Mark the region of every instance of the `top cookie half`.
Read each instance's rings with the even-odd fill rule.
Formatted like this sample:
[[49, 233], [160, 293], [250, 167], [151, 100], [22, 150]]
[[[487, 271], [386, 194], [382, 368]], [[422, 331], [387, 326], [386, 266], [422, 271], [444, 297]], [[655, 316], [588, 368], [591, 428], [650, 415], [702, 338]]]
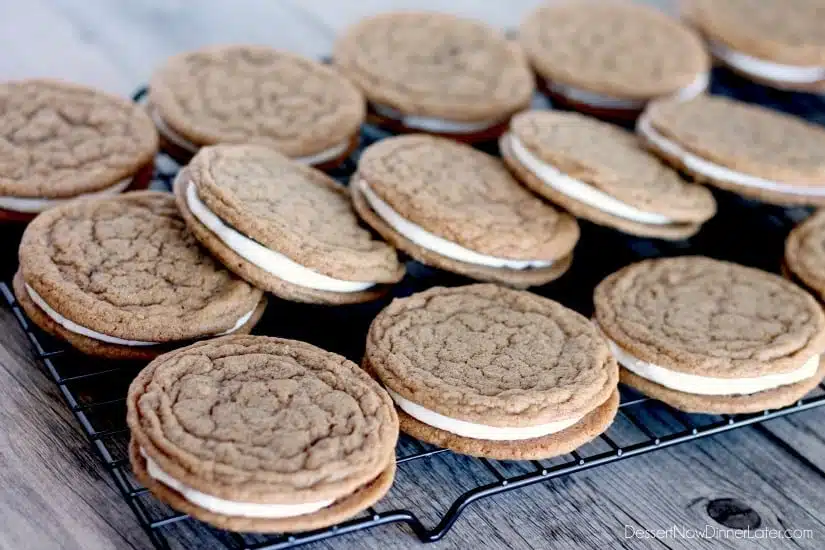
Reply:
[[699, 76], [707, 73], [710, 66], [709, 57], [698, 35], [677, 21], [654, 9], [614, 0], [594, 0], [578, 1], [566, 0], [543, 5], [526, 17], [520, 28], [520, 40], [532, 64], [540, 76], [551, 83], [567, 85], [588, 91], [622, 98], [643, 100], [676, 93], [692, 84]]
[[263, 46], [212, 46], [172, 57], [151, 78], [149, 101], [165, 124], [182, 136], [199, 146], [221, 143], [252, 143], [271, 147], [290, 157], [311, 156], [349, 142], [356, 133], [365, 115], [364, 101], [359, 91], [346, 78], [317, 62], [292, 53], [276, 50]]
[[335, 44], [334, 63], [362, 89], [369, 100], [377, 105], [397, 110], [406, 115], [417, 115], [469, 122], [487, 119], [505, 118], [529, 104], [534, 86], [533, 78], [520, 48], [506, 39], [502, 33], [480, 22], [445, 14], [421, 12], [398, 12], [379, 15], [365, 19], [346, 30]]
[[126, 178], [131, 178], [142, 167], [152, 161], [158, 146], [158, 137], [151, 121], [140, 107], [124, 99], [81, 86], [51, 80], [28, 80], [0, 83], [0, 196], [26, 198], [68, 198], [104, 190]]

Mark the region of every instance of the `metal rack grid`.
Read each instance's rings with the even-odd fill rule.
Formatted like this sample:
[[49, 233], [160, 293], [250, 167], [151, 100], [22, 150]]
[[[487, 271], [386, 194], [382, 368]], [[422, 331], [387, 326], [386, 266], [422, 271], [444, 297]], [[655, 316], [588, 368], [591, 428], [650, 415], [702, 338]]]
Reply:
[[[468, 457], [422, 443], [402, 435], [396, 452], [400, 475], [415, 477], [438, 461], [447, 463], [461, 461], [462, 468], [450, 468], [458, 494], [450, 504], [437, 511], [434, 520], [405, 506], [388, 506], [384, 503], [403, 500], [404, 495], [390, 495], [358, 517], [330, 528], [305, 533], [270, 535], [225, 532], [206, 526], [158, 502], [131, 474], [127, 451], [129, 434], [125, 421], [125, 395], [129, 382], [144, 364], [108, 362], [81, 356], [28, 321], [15, 299], [9, 283], [0, 282], [0, 292], [25, 332], [40, 363], [55, 383], [129, 506], [157, 549], [166, 549], [177, 535], [176, 526], [197, 523], [199, 536], [207, 533], [215, 543], [233, 550], [270, 550], [291, 548], [389, 524], [403, 524], [422, 542], [435, 542], [446, 535], [468, 506], [481, 499], [682, 443], [808, 409], [825, 405], [825, 383], [791, 407], [747, 415], [688, 415], [623, 388], [618, 418], [605, 434], [569, 454], [551, 460], [507, 462]], [[604, 245], [579, 247], [572, 272], [550, 286], [536, 290], [588, 315], [593, 284], [618, 267], [641, 258], [699, 253], [733, 260], [775, 271], [779, 267], [775, 257], [791, 227], [810, 212], [806, 209], [784, 209], [744, 200], [727, 193], [717, 193], [721, 214], [694, 240], [674, 243], [634, 238], [582, 222], [582, 240]], [[352, 308], [322, 308], [278, 302], [278, 309], [291, 319], [289, 328], [266, 316], [255, 332], [301, 338], [356, 359], [362, 352], [363, 331], [382, 304]], [[459, 284], [464, 281], [410, 261], [410, 276], [398, 287], [395, 296], [408, 294], [435, 284]], [[296, 332], [292, 326], [303, 317], [312, 319], [313, 327], [346, 319], [352, 329], [328, 340], [316, 332]], [[163, 153], [157, 159], [152, 188], [169, 189], [179, 166]], [[354, 171], [358, 152], [332, 175], [344, 184]], [[362, 147], [387, 135], [378, 129], [366, 127], [362, 133]], [[459, 478], [469, 463], [482, 473], [469, 480]], [[817, 102], [813, 107], [820, 118], [825, 109]], [[743, 238], [752, 239], [756, 246], [741, 246]], [[141, 88], [134, 96], [138, 102], [147, 91]]]

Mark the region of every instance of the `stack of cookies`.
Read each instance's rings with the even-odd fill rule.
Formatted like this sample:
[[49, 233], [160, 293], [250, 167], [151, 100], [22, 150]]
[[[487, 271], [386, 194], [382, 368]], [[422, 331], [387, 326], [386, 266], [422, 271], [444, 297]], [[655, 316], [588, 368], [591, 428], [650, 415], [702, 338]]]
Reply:
[[136, 105], [124, 99], [86, 87], [51, 80], [25, 80], [0, 83], [0, 217], [0, 221], [28, 222], [41, 212], [79, 197], [113, 195], [128, 189], [144, 189], [149, 183], [158, 146], [158, 136], [149, 117]]
[[221, 46], [176, 55], [154, 73], [150, 83], [149, 110], [162, 138], [164, 149], [184, 164], [203, 146], [224, 143], [251, 143], [268, 146], [301, 163], [326, 168], [340, 164], [357, 146], [359, 130], [366, 114], [363, 96], [348, 80], [322, 64], [295, 54], [260, 46]]
[[626, 1], [610, 0], [561, 0], [546, 3], [527, 15], [519, 30], [519, 39], [539, 79], [539, 87], [547, 92], [553, 101], [563, 106], [608, 119], [634, 120], [650, 100], [670, 96], [687, 100], [704, 92], [709, 82], [710, 59], [701, 40], [695, 32], [660, 11]]
[[821, 0], [687, 0], [683, 9], [685, 16], [707, 39], [714, 57], [739, 74], [756, 82], [777, 88], [794, 91], [813, 92], [825, 91], [825, 13]]

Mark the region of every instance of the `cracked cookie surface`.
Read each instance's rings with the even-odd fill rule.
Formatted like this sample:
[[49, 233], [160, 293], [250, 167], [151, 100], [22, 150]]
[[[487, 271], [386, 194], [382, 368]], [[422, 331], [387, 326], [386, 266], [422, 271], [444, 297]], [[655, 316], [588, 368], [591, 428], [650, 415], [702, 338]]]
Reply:
[[530, 152], [563, 173], [593, 186], [623, 202], [645, 211], [665, 215], [677, 222], [704, 222], [716, 212], [716, 205], [711, 192], [703, 186], [686, 182], [674, 171], [646, 150], [635, 135], [616, 126], [580, 114], [551, 111], [528, 111], [513, 118], [510, 131]]
[[222, 143], [254, 143], [271, 147], [290, 157], [308, 156], [330, 149], [348, 141], [356, 134], [365, 116], [365, 105], [362, 95], [352, 83], [333, 70], [313, 60], [291, 53], [262, 46], [215, 46], [174, 56], [152, 76], [149, 101], [159, 112], [163, 120], [179, 133], [199, 145]]
[[368, 334], [366, 361], [384, 385], [412, 402], [452, 418], [494, 426], [516, 427], [536, 425], [586, 414], [605, 402], [616, 388], [618, 368], [604, 340], [589, 320], [557, 303], [530, 293], [484, 284], [452, 288], [437, 287], [404, 299], [395, 300], [376, 317]]
[[303, 266], [337, 279], [383, 283], [396, 282], [404, 275], [393, 248], [383, 242], [373, 239], [370, 232], [360, 226], [345, 188], [321, 172], [293, 161], [268, 149], [252, 146], [213, 146], [201, 150], [189, 166], [189, 180], [196, 186], [199, 197], [213, 213], [243, 234], [269, 248], [283, 254]]
[[787, 239], [785, 249], [785, 266], [808, 288], [817, 294], [821, 300], [825, 298], [825, 210], [820, 210], [793, 229]]
[[675, 20], [653, 8], [608, 0], [567, 1], [544, 4], [528, 15], [520, 27], [519, 38], [531, 62], [541, 76], [549, 81], [630, 99], [644, 99], [673, 93], [691, 84], [698, 75], [709, 70], [710, 60], [698, 35]]
[[481, 22], [441, 13], [423, 12], [395, 12], [366, 18], [346, 30], [336, 43], [334, 51], [334, 63], [360, 87], [372, 102], [399, 110], [404, 114], [436, 117], [457, 121], [503, 118], [529, 105], [533, 93], [534, 81], [523, 53], [498, 31]]
[[470, 147], [446, 139], [420, 135], [389, 138], [372, 145], [366, 149], [360, 159], [357, 176], [363, 178], [372, 190], [398, 214], [428, 231], [471, 250], [496, 257], [523, 260], [555, 260], [569, 254], [578, 240], [579, 230], [576, 221], [570, 216], [555, 209], [522, 187], [513, 177], [500, 160]]
[[26, 229], [20, 247], [20, 267], [24, 280], [58, 313], [82, 326], [98, 332], [123, 339], [158, 343], [205, 337], [232, 329], [238, 321], [257, 307], [264, 294], [215, 263], [198, 245], [181, 218], [171, 194], [147, 191], [127, 193], [113, 198], [76, 200], [41, 214]]
[[685, 5], [684, 11], [689, 20], [711, 38], [727, 45], [734, 49], [758, 58], [767, 59], [777, 63], [801, 66], [812, 66], [825, 65], [825, 14], [821, 0], [726, 0], [722, 2], [715, 0], [689, 0]]
[[158, 137], [151, 119], [139, 106], [127, 100], [86, 87], [51, 80], [24, 80], [0, 83], [0, 196], [43, 198], [67, 198], [102, 190], [136, 174], [142, 167], [152, 161], [158, 146]]
[[748, 104], [720, 96], [701, 96], [688, 102], [660, 101], [650, 106], [645, 115], [658, 132], [687, 150], [703, 158], [739, 172], [794, 185], [825, 186], [825, 128], [796, 117], [753, 104]]
[[814, 298], [793, 284], [776, 275], [731, 263], [700, 257], [681, 257], [639, 262], [608, 276], [595, 290], [595, 318], [607, 337], [636, 358], [675, 371], [718, 378], [738, 378], [794, 371], [812, 357], [825, 351], [825, 315]]
[[272, 504], [298, 504], [345, 497], [372, 481], [393, 464], [399, 423], [389, 395], [356, 365], [345, 358], [303, 342], [259, 336], [230, 336], [196, 344], [160, 357], [140, 373], [129, 388], [127, 419], [135, 441], [167, 474], [197, 490], [223, 499]]

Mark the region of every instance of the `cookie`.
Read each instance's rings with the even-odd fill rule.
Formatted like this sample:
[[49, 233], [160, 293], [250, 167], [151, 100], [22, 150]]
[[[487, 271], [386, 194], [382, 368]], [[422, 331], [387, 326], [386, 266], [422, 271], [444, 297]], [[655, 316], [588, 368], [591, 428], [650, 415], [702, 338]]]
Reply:
[[520, 287], [540, 285], [556, 279], [567, 270], [579, 232], [575, 219], [543, 202], [518, 184], [501, 161], [469, 146], [443, 138], [421, 135], [409, 135], [385, 139], [368, 147], [361, 156], [357, 172], [350, 183], [350, 190], [356, 210], [363, 219], [388, 241], [420, 262], [475, 279]]
[[41, 212], [79, 197], [116, 194], [128, 189], [147, 188], [151, 177], [154, 157], [158, 147], [158, 136], [150, 119], [138, 106], [125, 99], [86, 87], [58, 81], [35, 79], [0, 83], [0, 221], [28, 222]]
[[618, 368], [604, 340], [589, 320], [553, 301], [530, 293], [489, 284], [479, 284], [452, 288], [437, 287], [393, 302], [374, 319], [369, 329], [363, 366], [386, 387], [397, 407], [402, 431], [427, 442], [465, 454], [505, 460], [543, 459], [567, 453], [602, 433], [615, 417], [618, 403]]
[[501, 138], [500, 149], [508, 166], [527, 187], [579, 217], [637, 236], [676, 240], [693, 236], [716, 211], [715, 201], [710, 191], [701, 185], [686, 182], [675, 172], [646, 150], [636, 136], [614, 125], [575, 113], [556, 111], [527, 111], [513, 117], [509, 132]]
[[783, 269], [786, 276], [816, 296], [821, 300], [825, 301], [825, 210], [820, 210], [793, 229], [786, 240]]
[[216, 144], [257, 144], [273, 148], [295, 161], [323, 168], [334, 167], [347, 158], [357, 144], [360, 126], [365, 117], [365, 103], [362, 95], [352, 83], [331, 68], [299, 55], [262, 46], [233, 45], [229, 46], [213, 46], [172, 57], [154, 73], [150, 81], [149, 109], [169, 152], [184, 163], [201, 147]]
[[498, 31], [479, 21], [442, 13], [422, 12], [393, 12], [366, 18], [347, 29], [337, 41], [334, 48], [334, 64], [360, 88], [370, 102], [375, 121], [397, 132], [426, 132], [471, 142], [493, 140], [503, 132], [511, 115], [529, 105], [533, 94], [534, 80], [526, 60], [519, 47]]
[[688, 0], [684, 5], [685, 16], [707, 39], [714, 57], [731, 69], [745, 77], [765, 85], [793, 91], [816, 92], [825, 91], [825, 14], [821, 0], [728, 0], [721, 2], [714, 0]]
[[747, 413], [791, 405], [820, 383], [825, 375], [825, 366], [820, 359], [825, 347], [825, 315], [816, 300], [806, 292], [779, 276], [751, 268], [702, 257], [679, 257], [645, 261], [631, 265], [607, 277], [595, 290], [595, 317], [622, 369], [621, 381], [640, 391], [686, 412], [725, 414]]
[[198, 245], [178, 213], [173, 196], [164, 192], [140, 191], [112, 197], [76, 200], [50, 210], [37, 217], [24, 232], [19, 251], [19, 271], [13, 284], [17, 300], [30, 319], [41, 328], [87, 354], [115, 359], [151, 359], [164, 352], [193, 340], [231, 333], [248, 332], [261, 316], [265, 303], [262, 292], [216, 264]]
[[634, 119], [651, 99], [669, 96], [688, 99], [704, 92], [709, 82], [710, 59], [699, 36], [695, 32], [658, 10], [628, 2], [605, 0], [563, 0], [542, 5], [526, 16], [519, 29], [519, 39], [539, 78], [539, 84], [558, 104], [605, 118]]
[[674, 166], [696, 179], [749, 198], [782, 205], [825, 205], [825, 130], [820, 126], [781, 112], [719, 96], [703, 96], [687, 102], [665, 101], [652, 103], [637, 123], [637, 132], [651, 150]]
[[157, 497], [179, 511], [223, 529], [248, 532], [295, 532], [321, 528], [346, 520], [377, 502], [388, 490], [394, 478], [398, 420], [391, 400], [385, 391], [355, 364], [343, 357], [302, 342], [261, 336], [228, 336], [192, 345], [159, 357], [140, 372], [130, 386], [127, 398], [127, 421], [131, 432], [130, 459], [137, 478]]
[[400, 281], [405, 272], [392, 247], [371, 237], [370, 232], [360, 226], [345, 188], [318, 170], [293, 161], [271, 149], [258, 146], [220, 145], [203, 148], [176, 179], [174, 190], [178, 206], [185, 221], [198, 240], [225, 266], [256, 286], [287, 300], [325, 304], [349, 304], [372, 300], [386, 293], [391, 284]]

